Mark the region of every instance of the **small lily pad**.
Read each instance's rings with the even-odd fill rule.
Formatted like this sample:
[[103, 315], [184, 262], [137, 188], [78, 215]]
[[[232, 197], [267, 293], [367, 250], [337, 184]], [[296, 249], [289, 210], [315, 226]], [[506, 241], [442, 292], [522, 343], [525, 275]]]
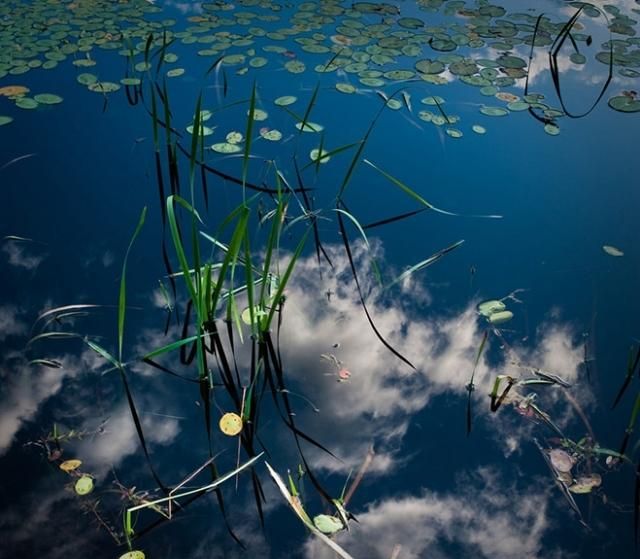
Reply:
[[502, 301], [496, 300], [489, 300], [479, 304], [477, 308], [479, 314], [483, 316], [488, 317], [495, 313], [503, 311], [506, 309], [506, 305]]
[[145, 559], [145, 555], [142, 551], [138, 550], [133, 550], [125, 553], [120, 556], [119, 559]]
[[237, 144], [242, 142], [243, 140], [243, 136], [240, 132], [234, 131], [227, 133], [226, 138], [227, 142], [231, 144]]
[[317, 529], [321, 532], [325, 534], [333, 534], [340, 531], [344, 529], [344, 526], [341, 520], [333, 516], [321, 514], [314, 517], [313, 519], [313, 523]]
[[287, 106], [292, 104], [296, 102], [297, 101], [297, 97], [288, 95], [289, 96], [283, 96], [279, 97], [274, 100], [274, 103], [279, 106]]
[[298, 130], [302, 130], [304, 132], [320, 132], [325, 128], [321, 125], [313, 122], [307, 121], [303, 127], [301, 122], [296, 123], [295, 125]]
[[282, 139], [282, 134], [279, 130], [273, 129], [269, 129], [261, 131], [260, 130], [260, 135], [263, 139], [271, 141], [278, 141]]
[[513, 318], [513, 312], [506, 310], [494, 313], [492, 313], [488, 318], [489, 322], [495, 325], [505, 323]]
[[241, 417], [237, 413], [230, 412], [223, 415], [219, 422], [219, 428], [225, 435], [230, 436], [236, 436], [242, 431], [243, 425]]
[[321, 150], [316, 148], [311, 150], [309, 156], [314, 163], [318, 161], [323, 164], [328, 162], [330, 158], [325, 150], [319, 151]]
[[74, 487], [77, 494], [80, 495], [86, 495], [92, 492], [94, 486], [93, 477], [86, 475], [82, 475], [76, 482]]
[[59, 465], [60, 469], [66, 472], [70, 472], [76, 470], [82, 463], [82, 461], [77, 459], [71, 459], [63, 462]]
[[0, 126], [6, 125], [12, 122], [13, 120], [13, 118], [8, 116], [0, 115]]
[[226, 142], [222, 142], [211, 145], [211, 149], [219, 153], [230, 154], [237, 153], [243, 150], [240, 146]]
[[481, 135], [486, 133], [486, 128], [480, 125], [475, 124], [475, 125], [472, 126], [473, 133], [474, 132]]

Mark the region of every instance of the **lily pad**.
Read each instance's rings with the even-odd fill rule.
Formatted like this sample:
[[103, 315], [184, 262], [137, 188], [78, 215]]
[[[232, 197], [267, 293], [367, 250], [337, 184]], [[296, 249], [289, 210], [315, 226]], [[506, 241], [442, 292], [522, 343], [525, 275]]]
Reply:
[[356, 88], [352, 85], [347, 83], [336, 83], [335, 88], [340, 92], [348, 94], [352, 94], [356, 92]]
[[226, 138], [227, 142], [231, 144], [237, 144], [242, 142], [243, 140], [243, 136], [240, 132], [234, 131], [227, 133]]
[[344, 525], [340, 519], [333, 516], [321, 514], [314, 517], [313, 522], [316, 528], [321, 532], [325, 534], [333, 534], [340, 531], [344, 529]]
[[241, 432], [243, 427], [243, 423], [241, 418], [238, 414], [231, 412], [224, 414], [221, 418], [219, 422], [219, 427], [222, 432], [223, 433], [228, 436], [236, 436]]
[[[214, 131], [214, 128], [208, 127], [201, 124], [200, 131], [200, 137], [212, 135]], [[194, 129], [194, 125], [187, 125], [186, 130], [189, 134], [193, 134]]]
[[11, 123], [13, 120], [13, 118], [8, 116], [0, 115], [0, 126], [2, 126]]
[[260, 135], [263, 139], [271, 141], [278, 141], [282, 139], [282, 134], [279, 130], [273, 129], [268, 129], [263, 131], [262, 132], [261, 130]]
[[80, 495], [86, 495], [92, 492], [94, 486], [93, 477], [86, 475], [82, 475], [76, 482], [74, 487], [77, 494]]
[[[253, 120], [256, 121], [263, 121], [267, 119], [269, 114], [265, 111], [261, 109], [255, 108], [254, 111], [253, 116]], [[247, 117], [249, 114], [249, 112], [247, 112]]]
[[513, 312], [506, 310], [502, 311], [493, 313], [488, 317], [489, 322], [495, 325], [505, 323], [513, 318]]
[[289, 96], [283, 96], [279, 97], [274, 100], [274, 103], [279, 106], [287, 106], [292, 104], [296, 102], [297, 101], [297, 97], [288, 95]]
[[479, 304], [477, 308], [479, 314], [483, 316], [488, 317], [495, 313], [503, 311], [506, 309], [506, 305], [502, 301], [496, 300], [489, 300]]
[[70, 472], [76, 470], [82, 463], [82, 461], [77, 459], [71, 459], [63, 462], [59, 465], [60, 469], [66, 472]]
[[609, 98], [608, 104], [611, 108], [617, 111], [622, 112], [640, 112], [640, 100], [624, 95]]
[[120, 556], [119, 559], [145, 559], [145, 555], [142, 551], [138, 550], [133, 550], [125, 553]]
[[229, 154], [236, 153], [243, 151], [241, 147], [235, 144], [231, 144], [227, 142], [222, 142], [211, 145], [211, 149], [219, 153]]
[[559, 472], [570, 472], [574, 464], [574, 462], [570, 455], [565, 451], [561, 449], [552, 449], [549, 453], [549, 458], [555, 470]]
[[475, 124], [475, 125], [472, 126], [473, 133], [474, 132], [481, 135], [486, 133], [486, 128], [480, 125]]
[[323, 164], [329, 162], [330, 158], [325, 150], [320, 151], [320, 149], [315, 148], [310, 151], [310, 157], [313, 162], [317, 162], [318, 161]]
[[168, 70], [166, 73], [167, 77], [177, 77], [182, 75], [186, 72], [184, 68], [173, 68], [175, 69]]
[[93, 74], [89, 73], [80, 73], [76, 78], [77, 81], [81, 84], [87, 86], [96, 83], [98, 80], [97, 76]]
[[304, 128], [302, 125], [302, 122], [297, 122], [295, 125], [298, 130], [302, 130], [304, 132], [310, 132], [314, 133], [321, 132], [324, 128], [324, 126], [313, 122], [308, 121], [304, 124]]
[[89, 85], [88, 88], [90, 91], [100, 93], [111, 93], [119, 90], [121, 87], [119, 84], [111, 82], [96, 82]]
[[483, 106], [480, 110], [481, 113], [487, 116], [498, 117], [505, 116], [509, 114], [508, 110], [501, 107], [495, 107]]
[[26, 110], [34, 109], [38, 107], [38, 102], [31, 98], [27, 97], [20, 97], [15, 101], [16, 106], [22, 109], [28, 109]]

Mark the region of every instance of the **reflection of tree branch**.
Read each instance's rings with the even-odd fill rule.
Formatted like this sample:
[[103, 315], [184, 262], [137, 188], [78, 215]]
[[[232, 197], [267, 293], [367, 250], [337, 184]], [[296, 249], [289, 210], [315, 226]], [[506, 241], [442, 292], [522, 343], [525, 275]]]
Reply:
[[344, 497], [343, 502], [345, 508], [352, 497], [355, 491], [362, 480], [372, 461], [375, 455], [374, 447], [371, 445], [368, 450], [367, 454], [364, 460], [353, 481]]

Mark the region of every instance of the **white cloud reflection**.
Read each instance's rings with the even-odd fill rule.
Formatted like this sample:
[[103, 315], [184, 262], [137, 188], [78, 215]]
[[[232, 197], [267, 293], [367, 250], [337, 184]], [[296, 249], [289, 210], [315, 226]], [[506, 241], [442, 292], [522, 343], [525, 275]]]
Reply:
[[[385, 473], [398, 466], [403, 440], [413, 416], [426, 408], [436, 396], [447, 394], [459, 396], [460, 425], [463, 426], [465, 389], [485, 327], [476, 314], [477, 299], [464, 306], [441, 312], [416, 313], [410, 285], [396, 299], [405, 301], [391, 306], [382, 299], [371, 298], [368, 305], [377, 327], [386, 339], [416, 366], [415, 372], [398, 359], [378, 341], [371, 329], [362, 310], [352, 281], [345, 281], [350, 275], [347, 258], [338, 247], [326, 247], [335, 265], [334, 274], [320, 278], [314, 259], [299, 262], [296, 274], [287, 290], [281, 347], [286, 370], [296, 384], [292, 389], [311, 399], [321, 412], [316, 414], [300, 397], [292, 396], [302, 429], [327, 444], [343, 462], [338, 461], [323, 453], [314, 453], [315, 464], [333, 471], [347, 472], [352, 468], [357, 468], [372, 442], [376, 450], [376, 458], [369, 472]], [[489, 415], [488, 394], [497, 374], [507, 372], [516, 377], [524, 372], [510, 364], [511, 359], [555, 373], [571, 382], [576, 380], [582, 359], [582, 346], [577, 345], [572, 328], [565, 324], [550, 322], [539, 329], [532, 346], [525, 347], [514, 344], [498, 363], [488, 363], [486, 349], [476, 371], [474, 401], [476, 422]], [[499, 421], [492, 421], [492, 429], [512, 452], [519, 444], [519, 431], [510, 429], [508, 441], [506, 431], [499, 430]], [[337, 368], [319, 357], [331, 353], [352, 373], [349, 382], [337, 382]], [[367, 256], [364, 246], [356, 242], [353, 249], [361, 270], [366, 266]], [[495, 346], [501, 342], [491, 334], [487, 346]], [[329, 288], [333, 294], [329, 302], [324, 294]]]
[[[388, 559], [396, 546], [400, 546], [399, 558], [407, 559], [432, 558], [436, 559], [455, 556], [501, 559], [510, 559], [514, 557], [526, 557], [530, 559], [558, 557], [558, 552], [543, 546], [542, 538], [549, 525], [547, 514], [547, 496], [530, 490], [522, 491], [505, 481], [503, 472], [488, 468], [481, 468], [457, 485], [455, 492], [444, 493], [423, 489], [414, 494], [395, 497], [372, 502], [362, 511], [355, 511], [359, 523], [351, 522], [351, 533], [342, 533], [336, 541], [356, 558]], [[315, 538], [306, 540], [305, 555], [306, 559], [330, 559], [334, 554]]]

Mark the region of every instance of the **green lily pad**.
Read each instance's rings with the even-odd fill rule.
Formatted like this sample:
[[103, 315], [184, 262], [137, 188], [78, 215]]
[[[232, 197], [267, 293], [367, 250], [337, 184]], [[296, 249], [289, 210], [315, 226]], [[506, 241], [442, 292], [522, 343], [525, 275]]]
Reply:
[[481, 113], [487, 116], [498, 117], [509, 115], [509, 111], [507, 109], [500, 107], [495, 107], [483, 106], [480, 110]]
[[211, 145], [211, 149], [219, 153], [230, 154], [237, 153], [243, 150], [240, 146], [226, 142], [222, 142]]
[[624, 95], [612, 97], [608, 101], [608, 105], [613, 109], [617, 111], [626, 113], [633, 112], [640, 112], [640, 100]]
[[92, 492], [94, 486], [93, 477], [86, 475], [82, 475], [76, 482], [74, 487], [77, 494], [80, 495], [86, 495]]
[[296, 102], [297, 101], [297, 97], [288, 95], [287, 96], [283, 96], [279, 97], [274, 100], [274, 103], [279, 106], [287, 106], [292, 104]]
[[88, 85], [88, 89], [93, 92], [102, 93], [111, 93], [119, 90], [121, 87], [119, 84], [111, 82], [96, 82]]
[[269, 129], [271, 130], [266, 130], [262, 132], [260, 132], [260, 135], [263, 139], [271, 141], [278, 141], [282, 139], [282, 134], [279, 130], [273, 129]]
[[317, 529], [321, 532], [325, 534], [333, 534], [340, 531], [344, 529], [344, 526], [341, 520], [333, 516], [321, 514], [314, 517], [313, 519], [313, 523]]
[[237, 144], [242, 142], [243, 140], [243, 136], [240, 132], [234, 131], [227, 133], [226, 138], [227, 142], [231, 144]]
[[120, 81], [121, 84], [127, 86], [135, 86], [140, 85], [142, 79], [133, 77], [129, 77], [127, 78], [122, 78]]
[[[253, 120], [256, 121], [263, 121], [267, 119], [269, 114], [265, 111], [261, 109], [255, 108], [253, 114]], [[249, 115], [249, 111], [248, 110], [247, 115], [248, 116]]]
[[17, 107], [28, 110], [38, 108], [38, 102], [31, 98], [27, 97], [19, 97], [15, 103]]
[[556, 125], [552, 123], [546, 123], [544, 126], [544, 131], [548, 134], [554, 136], [560, 134], [560, 128]]
[[506, 310], [498, 312], [492, 313], [488, 318], [489, 322], [495, 325], [505, 323], [513, 318], [513, 312]]
[[264, 57], [254, 57], [256, 58], [252, 58], [249, 62], [249, 65], [254, 68], [259, 68], [264, 66], [268, 63], [268, 59]]
[[438, 96], [429, 96], [422, 99], [421, 98], [421, 103], [428, 105], [433, 106], [441, 105], [445, 103], [445, 101], [442, 97]]
[[298, 74], [303, 73], [306, 69], [305, 65], [302, 61], [298, 60], [289, 60], [284, 66], [289, 73]]
[[495, 313], [503, 311], [506, 309], [506, 305], [502, 301], [498, 300], [489, 300], [479, 304], [477, 308], [477, 312], [483, 316], [488, 317]]
[[446, 128], [446, 132], [450, 137], [458, 139], [459, 138], [463, 137], [463, 132], [457, 129], [452, 128], [448, 128], [447, 130]]
[[97, 82], [98, 80], [97, 76], [93, 74], [89, 73], [80, 73], [76, 78], [77, 81], [81, 84], [87, 86]]
[[352, 85], [347, 83], [335, 83], [335, 88], [339, 91], [343, 93], [350, 94], [352, 94], [356, 92], [356, 88]]
[[142, 551], [138, 550], [133, 550], [125, 553], [120, 556], [119, 559], [145, 559], [145, 555]]
[[0, 126], [3, 126], [8, 124], [12, 122], [13, 120], [13, 118], [8, 116], [0, 115]]
[[486, 128], [480, 125], [475, 124], [475, 125], [472, 126], [473, 133], [474, 132], [481, 135], [486, 133]]
[[296, 123], [295, 125], [298, 130], [302, 130], [304, 132], [309, 132], [314, 133], [321, 132], [324, 128], [324, 126], [313, 122], [307, 121], [303, 127], [301, 122]]
[[[208, 127], [201, 124], [200, 127], [200, 137], [212, 135], [214, 131], [214, 128]], [[193, 124], [186, 126], [186, 130], [189, 134], [193, 134], [194, 128]]]
[[320, 151], [320, 149], [316, 148], [311, 150], [309, 155], [311, 159], [314, 163], [318, 161], [322, 164], [326, 163], [331, 159], [327, 154], [328, 152], [324, 150]]
[[175, 69], [168, 70], [166, 73], [167, 77], [177, 77], [182, 75], [186, 72], [184, 68], [173, 68]]
[[62, 103], [63, 98], [57, 95], [53, 94], [45, 93], [34, 95], [34, 99], [37, 103], [41, 104], [45, 104], [49, 105]]

